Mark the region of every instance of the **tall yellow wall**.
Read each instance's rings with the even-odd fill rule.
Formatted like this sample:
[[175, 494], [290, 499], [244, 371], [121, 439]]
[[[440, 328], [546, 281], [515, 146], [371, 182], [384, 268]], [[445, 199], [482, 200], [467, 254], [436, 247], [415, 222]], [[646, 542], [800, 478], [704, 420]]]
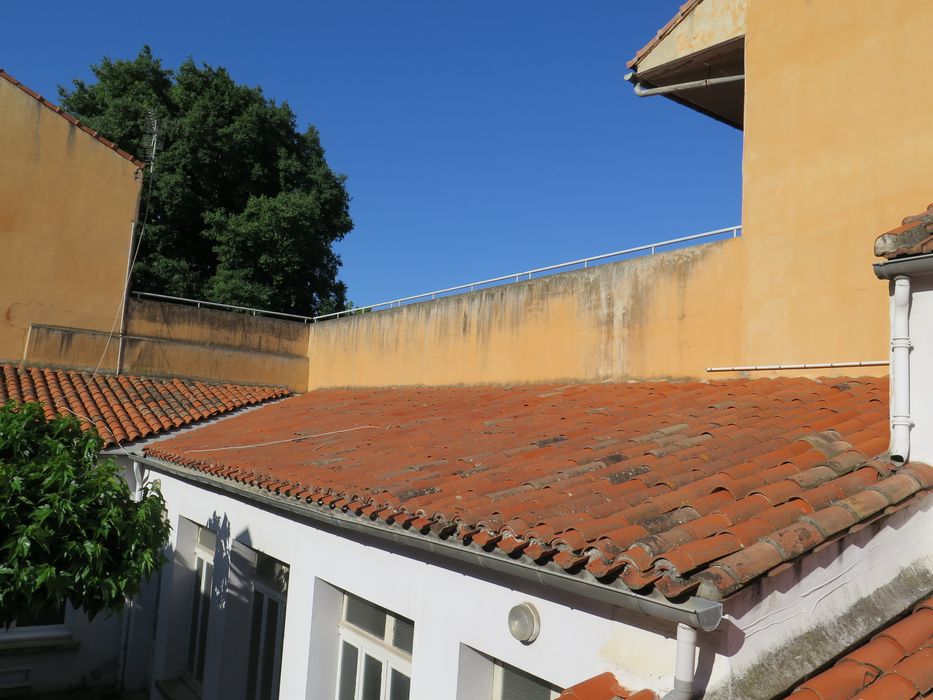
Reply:
[[0, 79], [0, 360], [21, 360], [30, 324], [48, 324], [109, 332], [121, 303], [131, 235], [140, 187], [136, 166], [4, 79]]
[[595, 381], [633, 377], [675, 377], [703, 375], [706, 365], [734, 363], [739, 332], [740, 290], [744, 264], [741, 239], [734, 239], [567, 273], [400, 308], [314, 324], [309, 335], [309, 388], [419, 384], [502, 383], [560, 381]]
[[747, 11], [743, 230], [749, 272], [745, 296], [743, 364], [797, 363], [811, 361], [887, 359], [887, 288], [871, 274], [873, 237], [899, 223], [902, 217], [922, 211], [933, 197], [933, 92], [927, 84], [933, 68], [933, 3], [915, 0], [845, 0], [749, 0]]

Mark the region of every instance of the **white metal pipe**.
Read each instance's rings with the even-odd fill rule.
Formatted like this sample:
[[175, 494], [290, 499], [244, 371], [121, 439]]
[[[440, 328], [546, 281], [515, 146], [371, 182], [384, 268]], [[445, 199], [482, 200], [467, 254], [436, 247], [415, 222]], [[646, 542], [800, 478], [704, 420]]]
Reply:
[[752, 366], [710, 367], [706, 368], [706, 372], [762, 371], [791, 370], [834, 368], [857, 367], [880, 366], [887, 366], [890, 362], [886, 360], [873, 360], [868, 361], [829, 362], [817, 363], [793, 364], [758, 365]]
[[663, 700], [690, 700], [693, 696], [695, 672], [695, 662], [697, 643], [697, 630], [683, 623], [678, 623], [677, 630], [677, 643], [675, 665], [674, 688], [664, 696]]
[[909, 356], [911, 347], [909, 329], [910, 279], [903, 275], [895, 277], [891, 325], [891, 461], [904, 464], [909, 459], [911, 419], [910, 414], [910, 377]]
[[634, 81], [633, 86], [635, 94], [640, 97], [667, 94], [693, 89], [702, 88], [727, 83], [745, 80], [745, 74], [697, 80], [671, 85], [655, 87], [647, 87], [642, 83]]

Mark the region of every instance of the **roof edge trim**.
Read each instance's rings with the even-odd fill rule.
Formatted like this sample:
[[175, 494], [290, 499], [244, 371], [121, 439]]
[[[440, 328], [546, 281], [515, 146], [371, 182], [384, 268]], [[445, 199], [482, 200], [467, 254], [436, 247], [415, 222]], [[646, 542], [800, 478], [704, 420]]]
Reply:
[[250, 487], [133, 451], [132, 458], [158, 471], [177, 477], [184, 481], [234, 495], [275, 510], [286, 512], [317, 523], [370, 536], [409, 548], [428, 552], [449, 560], [474, 564], [488, 570], [512, 576], [601, 603], [626, 609], [675, 623], [682, 623], [708, 632], [719, 627], [723, 614], [723, 603], [693, 596], [682, 603], [674, 603], [655, 590], [646, 595], [636, 593], [617, 583], [603, 584], [586, 570], [574, 576], [562, 570], [524, 563], [496, 550], [489, 552], [473, 545], [467, 547], [431, 534], [414, 533], [374, 521], [368, 522], [357, 516], [317, 506], [256, 487]]
[[669, 20], [657, 33], [652, 39], [636, 52], [635, 56], [626, 63], [627, 67], [632, 68], [638, 64], [676, 28], [703, 0], [687, 0], [678, 10], [676, 15]]
[[84, 124], [76, 117], [66, 112], [60, 107], [29, 88], [0, 67], [0, 77], [19, 89], [50, 110], [63, 118], [74, 126], [83, 131], [121, 157], [131, 162], [138, 168], [145, 168], [145, 163], [130, 153], [120, 148], [117, 144], [102, 136], [96, 131]]
[[906, 257], [885, 262], [873, 264], [873, 270], [877, 278], [882, 279], [892, 279], [897, 276], [902, 275], [908, 276], [913, 275], [918, 275], [933, 274], [933, 252], [928, 254]]

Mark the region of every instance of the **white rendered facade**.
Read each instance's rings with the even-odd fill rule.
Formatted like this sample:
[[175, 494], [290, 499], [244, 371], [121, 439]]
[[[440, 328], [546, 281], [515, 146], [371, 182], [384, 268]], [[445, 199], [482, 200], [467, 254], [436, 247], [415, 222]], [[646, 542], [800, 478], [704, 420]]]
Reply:
[[[337, 697], [339, 632], [344, 591], [415, 622], [410, 665], [412, 700], [492, 700], [497, 660], [562, 689], [608, 670], [630, 689], [652, 688], [663, 694], [673, 686], [676, 627], [673, 623], [554, 591], [516, 579], [329, 528], [322, 528], [250, 500], [198, 485], [156, 468], [148, 476], [159, 480], [173, 528], [171, 547], [173, 561], [163, 570], [153, 668], [153, 680], [180, 676], [189, 617], [190, 563], [196, 525], [211, 527], [218, 535], [215, 589], [202, 698], [242, 698], [247, 630], [251, 551], [260, 551], [287, 564], [290, 570], [282, 656], [280, 697], [333, 700]], [[925, 536], [933, 525], [933, 505], [928, 498], [895, 513], [882, 523], [853, 533], [725, 601], [725, 617], [718, 631], [700, 634], [697, 657], [697, 681], [708, 697], [772, 697], [772, 687], [787, 688], [796, 677], [827, 661], [864, 634], [912, 602], [914, 580], [933, 580], [933, 543]], [[510, 608], [530, 601], [540, 613], [541, 631], [535, 642], [525, 646], [511, 637], [506, 621]], [[825, 631], [804, 667], [771, 669], [768, 661], [798, 656], [801, 646]], [[867, 613], [861, 608], [876, 596], [884, 601]], [[833, 627], [840, 618], [849, 620], [841, 631]]]

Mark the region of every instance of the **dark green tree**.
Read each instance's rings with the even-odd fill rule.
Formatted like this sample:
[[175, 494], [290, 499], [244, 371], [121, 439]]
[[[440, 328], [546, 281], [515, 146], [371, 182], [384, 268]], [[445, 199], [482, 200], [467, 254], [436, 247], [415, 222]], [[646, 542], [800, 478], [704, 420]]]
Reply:
[[59, 416], [47, 421], [41, 403], [10, 404], [0, 407], [0, 628], [19, 618], [41, 618], [47, 610], [59, 608], [66, 600], [77, 608], [83, 608], [91, 617], [104, 610], [120, 610], [127, 598], [136, 594], [142, 582], [161, 566], [170, 527], [164, 517], [164, 500], [156, 488], [144, 486], [141, 501], [132, 501], [127, 485], [113, 460], [98, 461], [102, 440], [94, 430], [83, 431], [77, 419]]
[[185, 60], [177, 70], [165, 68], [146, 46], [133, 61], [104, 59], [92, 68], [97, 82], [73, 81], [73, 89], [59, 88], [62, 106], [108, 138], [144, 159], [150, 150], [150, 115], [158, 120], [160, 144], [152, 171], [145, 171], [144, 201], [151, 185], [146, 228], [134, 274], [134, 289], [307, 315], [345, 306], [346, 287], [336, 276], [341, 262], [331, 247], [352, 229], [345, 178], [329, 169], [317, 130], [312, 125], [300, 133], [290, 106], [265, 98], [261, 89], [236, 84], [225, 69]]

